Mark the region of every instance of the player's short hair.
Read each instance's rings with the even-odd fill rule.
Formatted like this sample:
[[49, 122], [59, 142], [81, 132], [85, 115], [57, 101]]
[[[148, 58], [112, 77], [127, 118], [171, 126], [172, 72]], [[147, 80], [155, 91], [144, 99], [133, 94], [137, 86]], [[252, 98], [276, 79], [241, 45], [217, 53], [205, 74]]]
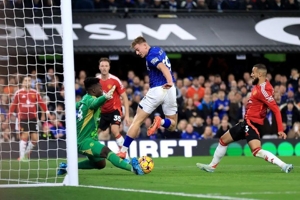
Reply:
[[99, 79], [95, 77], [87, 77], [84, 81], [84, 85], [86, 90], [88, 90], [93, 86], [97, 84], [99, 84]]
[[103, 61], [106, 62], [108, 62], [110, 66], [111, 61], [110, 60], [110, 59], [106, 57], [102, 57], [101, 59], [100, 57], [99, 64]]
[[132, 41], [131, 46], [131, 48], [134, 48], [135, 45], [143, 43], [146, 43], [146, 39], [144, 37], [140, 36], [136, 38]]
[[257, 64], [253, 66], [255, 67], [259, 70], [263, 70], [267, 72], [267, 69], [265, 65], [263, 64]]
[[24, 79], [27, 78], [32, 78], [31, 75], [20, 75], [20, 83], [23, 83]]

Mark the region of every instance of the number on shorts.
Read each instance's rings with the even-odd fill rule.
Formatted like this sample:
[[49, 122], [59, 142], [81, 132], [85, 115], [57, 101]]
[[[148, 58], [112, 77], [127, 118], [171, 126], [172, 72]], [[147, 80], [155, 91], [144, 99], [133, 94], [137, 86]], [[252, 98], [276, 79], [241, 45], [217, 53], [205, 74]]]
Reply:
[[245, 132], [247, 133], [249, 130], [249, 128], [247, 124], [245, 127]]
[[121, 116], [117, 115], [114, 115], [114, 119], [112, 120], [116, 121], [121, 122]]

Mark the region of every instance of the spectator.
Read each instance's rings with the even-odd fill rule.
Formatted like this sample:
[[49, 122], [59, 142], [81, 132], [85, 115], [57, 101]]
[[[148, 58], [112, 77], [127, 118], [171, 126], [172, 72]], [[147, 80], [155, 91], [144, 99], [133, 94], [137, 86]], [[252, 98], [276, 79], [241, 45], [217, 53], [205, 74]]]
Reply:
[[202, 134], [204, 131], [204, 121], [201, 117], [197, 117], [196, 116], [195, 121], [193, 124], [194, 131], [200, 133], [198, 134]]
[[214, 116], [212, 122], [212, 124], [211, 129], [214, 136], [216, 135], [219, 128], [220, 120], [221, 119], [217, 116]]
[[199, 139], [200, 137], [199, 133], [194, 131], [193, 125], [191, 124], [187, 124], [187, 126], [185, 130], [181, 135], [181, 138], [184, 139]]
[[222, 119], [225, 114], [228, 114], [229, 106], [229, 102], [225, 95], [225, 91], [221, 90], [219, 90], [218, 94], [218, 98], [215, 102], [214, 108], [215, 112], [217, 112], [219, 116], [220, 119]]
[[9, 76], [9, 82], [7, 86], [5, 88], [4, 86], [3, 93], [9, 95], [10, 99], [18, 89], [18, 85], [16, 84], [16, 80], [14, 76]]
[[249, 11], [252, 10], [256, 10], [256, 6], [254, 2], [256, 1], [248, 0], [244, 0], [240, 5], [240, 9], [243, 10]]
[[294, 105], [294, 101], [292, 100], [288, 100], [286, 105], [281, 109], [282, 120], [285, 124], [286, 122], [287, 129], [285, 131], [286, 133], [290, 131], [294, 123], [299, 122], [300, 122], [300, 113], [298, 108]]
[[284, 10], [285, 8], [285, 4], [281, 1], [283, 0], [274, 0], [274, 2], [272, 2], [271, 7], [272, 10]]
[[208, 139], [212, 139], [213, 138], [213, 134], [212, 129], [210, 126], [206, 126], [204, 131], [202, 135], [201, 135], [199, 139], [203, 140]]
[[288, 81], [288, 84], [291, 84], [294, 91], [297, 91], [298, 89], [298, 84], [300, 80], [300, 75], [299, 77], [298, 69], [294, 68], [291, 70], [291, 74], [290, 77]]
[[53, 139], [65, 139], [66, 137], [66, 131], [64, 126], [57, 120], [57, 119], [53, 121], [53, 125], [54, 126], [50, 127], [50, 132], [52, 136]]
[[202, 10], [208, 10], [208, 7], [205, 1], [206, 0], [197, 0], [197, 9]]
[[224, 133], [230, 129], [230, 127], [227, 120], [223, 119], [222, 118], [221, 124], [217, 132], [214, 137], [215, 138], [221, 138], [221, 137]]
[[169, 0], [169, 2], [168, 3], [170, 12], [176, 12], [177, 10], [177, 1], [175, 0]]
[[[136, 5], [138, 13], [139, 12], [144, 12], [148, 11], [146, 10], [148, 7], [147, 1], [146, 3], [145, 0], [137, 0]], [[133, 77], [135, 76], [133, 72], [134, 71], [129, 71], [132, 73]]]
[[299, 139], [300, 137], [300, 123], [298, 122], [296, 123], [294, 123], [293, 128], [288, 132], [287, 137], [287, 138], [292, 139]]
[[285, 9], [288, 10], [299, 10], [299, 2], [296, 0], [287, 0], [285, 3]]
[[201, 101], [204, 96], [205, 89], [199, 84], [199, 80], [196, 78], [194, 78], [192, 82], [192, 85], [187, 89], [186, 98], [193, 98], [196, 93], [198, 96], [198, 97], [197, 101]]

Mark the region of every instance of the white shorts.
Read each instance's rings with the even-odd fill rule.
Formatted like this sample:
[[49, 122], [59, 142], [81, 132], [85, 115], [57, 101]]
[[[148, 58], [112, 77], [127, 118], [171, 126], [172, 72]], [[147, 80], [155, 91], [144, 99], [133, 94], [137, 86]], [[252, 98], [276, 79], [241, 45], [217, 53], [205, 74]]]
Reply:
[[165, 115], [169, 116], [177, 114], [178, 109], [177, 105], [176, 94], [176, 89], [174, 85], [169, 89], [163, 89], [162, 86], [154, 87], [155, 88], [150, 88], [145, 97], [140, 101], [139, 106], [141, 108], [147, 113], [151, 114], [159, 105], [162, 105], [162, 107], [164, 114]]

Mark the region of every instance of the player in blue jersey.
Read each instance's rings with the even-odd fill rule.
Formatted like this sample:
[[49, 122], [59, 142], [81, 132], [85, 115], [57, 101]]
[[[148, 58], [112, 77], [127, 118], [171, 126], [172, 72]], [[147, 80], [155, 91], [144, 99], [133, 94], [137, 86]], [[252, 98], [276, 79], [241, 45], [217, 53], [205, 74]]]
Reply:
[[140, 102], [135, 116], [131, 125], [128, 130], [123, 146], [118, 154], [121, 158], [125, 158], [127, 152], [130, 145], [133, 140], [139, 136], [139, 131], [141, 126], [146, 118], [161, 104], [165, 116], [165, 120], [158, 116], [155, 117], [152, 125], [148, 128], [147, 135], [149, 136], [156, 133], [157, 129], [162, 126], [171, 131], [174, 131], [176, 127], [178, 118], [177, 113], [176, 90], [174, 84], [175, 80], [172, 74], [171, 64], [164, 50], [159, 47], [151, 46], [146, 42], [145, 38], [141, 37], [137, 37], [137, 38], [133, 40], [131, 46], [140, 57], [146, 59], [146, 65], [149, 76], [150, 82], [150, 88], [146, 95]]

